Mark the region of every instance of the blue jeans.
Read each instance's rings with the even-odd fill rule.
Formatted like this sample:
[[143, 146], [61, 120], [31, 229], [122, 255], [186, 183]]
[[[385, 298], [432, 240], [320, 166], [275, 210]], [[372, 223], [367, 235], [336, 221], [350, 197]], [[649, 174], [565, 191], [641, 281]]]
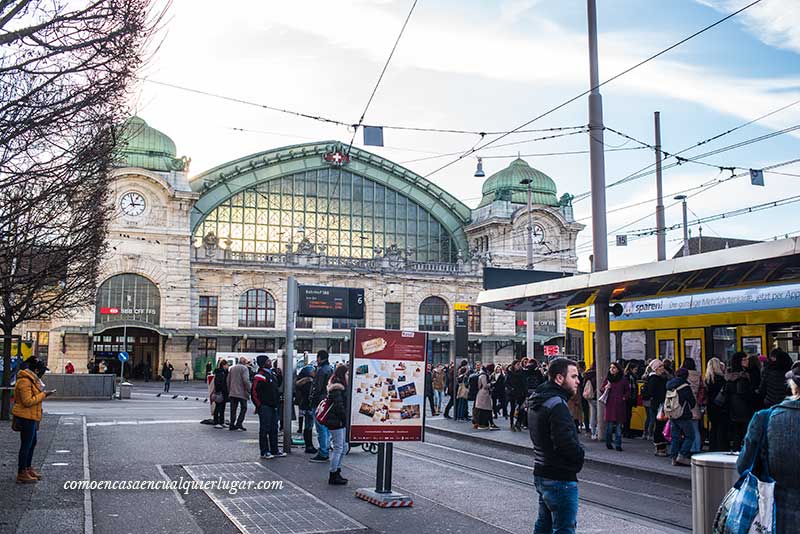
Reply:
[[691, 420], [674, 420], [670, 420], [671, 434], [671, 447], [670, 452], [673, 459], [680, 455], [684, 457], [690, 457], [692, 447], [694, 440], [694, 426]]
[[691, 452], [693, 453], [700, 452], [702, 448], [702, 436], [700, 430], [700, 421], [694, 419], [691, 421], [693, 428], [694, 434], [694, 438], [692, 444]]
[[621, 449], [622, 443], [622, 423], [610, 422], [609, 420], [606, 424], [606, 430], [605, 437], [607, 445], [611, 445], [612, 441], [612, 434], [616, 429], [615, 435], [614, 446]]
[[442, 407], [444, 392], [444, 391], [434, 389], [433, 393], [435, 402], [436, 411], [439, 412], [441, 411]]
[[466, 399], [461, 399], [457, 398], [455, 408], [455, 419], [460, 420], [467, 420], [467, 412], [468, 404]]
[[315, 428], [317, 432], [318, 442], [319, 445], [318, 450], [319, 455], [325, 457], [329, 457], [330, 432], [326, 426], [320, 424], [314, 417], [314, 422]]
[[33, 454], [37, 441], [38, 422], [33, 420], [21, 418], [17, 417], [21, 427], [20, 437], [21, 441], [18, 459], [18, 473], [26, 469], [31, 467]]
[[346, 428], [344, 427], [339, 429], [329, 430], [331, 436], [333, 440], [332, 449], [329, 457], [330, 459], [330, 465], [329, 469], [331, 473], [335, 472], [341, 468], [341, 462], [344, 455], [344, 448]]
[[646, 418], [644, 426], [644, 435], [647, 436], [651, 435], [654, 431], [655, 424], [657, 415], [658, 406], [646, 406]]
[[539, 496], [538, 515], [534, 528], [534, 534], [574, 534], [576, 530], [578, 506], [578, 486], [576, 481], [561, 481], [535, 476], [534, 479], [536, 490]]
[[262, 405], [259, 409], [259, 442], [260, 452], [262, 456], [268, 452], [272, 454], [278, 454], [278, 408]]

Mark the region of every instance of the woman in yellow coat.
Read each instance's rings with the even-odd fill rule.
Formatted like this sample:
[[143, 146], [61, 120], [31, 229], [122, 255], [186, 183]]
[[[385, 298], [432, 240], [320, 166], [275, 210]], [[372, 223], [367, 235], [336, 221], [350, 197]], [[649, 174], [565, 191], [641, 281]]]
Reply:
[[55, 390], [46, 391], [40, 377], [44, 375], [47, 369], [44, 363], [35, 358], [31, 358], [27, 363], [26, 368], [18, 372], [14, 393], [15, 403], [12, 412], [14, 419], [14, 427], [20, 431], [21, 441], [18, 463], [17, 483], [33, 483], [41, 479], [41, 475], [31, 467], [33, 454], [37, 439], [37, 430], [42, 417], [42, 403], [45, 398], [55, 392]]

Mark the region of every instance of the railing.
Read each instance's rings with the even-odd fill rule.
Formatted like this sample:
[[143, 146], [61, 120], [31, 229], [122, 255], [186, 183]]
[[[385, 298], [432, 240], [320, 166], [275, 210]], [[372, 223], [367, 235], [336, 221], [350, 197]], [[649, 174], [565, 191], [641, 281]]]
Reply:
[[479, 276], [483, 265], [479, 262], [456, 262], [458, 263], [408, 261], [401, 258], [381, 257], [369, 259], [327, 256], [316, 254], [298, 254], [284, 253], [280, 254], [239, 252], [221, 249], [217, 249], [211, 254], [203, 248], [193, 248], [193, 260], [221, 264], [238, 264], [300, 267], [314, 269], [332, 269], [355, 270], [366, 272], [382, 272], [386, 271], [399, 272], [454, 275], [461, 276]]

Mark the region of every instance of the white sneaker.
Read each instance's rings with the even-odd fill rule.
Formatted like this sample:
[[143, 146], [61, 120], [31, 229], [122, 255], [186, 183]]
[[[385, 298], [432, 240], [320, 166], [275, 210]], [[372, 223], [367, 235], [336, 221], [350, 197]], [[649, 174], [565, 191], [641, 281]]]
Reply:
[[213, 426], [215, 427], [213, 428], [219, 429], [223, 429], [224, 427], [222, 425], [218, 424]]

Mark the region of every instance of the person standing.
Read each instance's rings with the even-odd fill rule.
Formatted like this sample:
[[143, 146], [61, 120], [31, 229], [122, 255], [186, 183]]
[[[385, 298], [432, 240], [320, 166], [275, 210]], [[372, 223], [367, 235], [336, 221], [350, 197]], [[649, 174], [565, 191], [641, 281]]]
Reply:
[[[250, 394], [251, 388], [251, 384], [248, 366], [248, 360], [244, 357], [240, 357], [238, 363], [232, 366], [228, 372], [227, 381], [227, 385], [229, 393], [230, 407], [230, 423], [229, 430], [233, 431], [237, 430], [246, 431], [246, 428], [242, 426], [246, 415], [247, 405], [247, 400]], [[237, 420], [237, 409], [239, 412]]]
[[637, 387], [638, 363], [635, 361], [629, 361], [625, 367], [624, 379], [628, 382], [629, 390], [629, 394], [626, 403], [626, 410], [625, 421], [623, 425], [623, 436], [629, 439], [634, 437], [631, 431], [630, 426], [631, 419], [634, 407], [636, 406], [638, 397], [637, 392]]
[[310, 396], [313, 384], [315, 373], [313, 365], [306, 365], [299, 371], [295, 386], [295, 395], [299, 413], [299, 427], [303, 436], [305, 448], [305, 453], [312, 454], [316, 454], [317, 450], [313, 445], [312, 435], [313, 433], [314, 415], [310, 405]]
[[727, 399], [730, 422], [730, 436], [733, 450], [738, 451], [742, 445], [748, 424], [754, 412], [755, 402], [754, 388], [751, 382], [751, 375], [748, 371], [749, 357], [743, 352], [735, 352], [731, 358], [731, 365], [725, 375]]
[[14, 424], [20, 428], [20, 447], [18, 457], [18, 470], [16, 482], [21, 484], [28, 483], [35, 483], [43, 477], [32, 468], [33, 453], [37, 442], [38, 427], [42, 417], [42, 404], [45, 398], [53, 394], [56, 390], [46, 390], [41, 378], [47, 370], [45, 364], [33, 356], [27, 362], [24, 369], [18, 372], [14, 390], [14, 397], [15, 401], [12, 411], [15, 420]]
[[332, 485], [344, 485], [349, 481], [341, 476], [341, 464], [344, 452], [346, 434], [347, 416], [346, 410], [347, 402], [346, 396], [348, 380], [348, 365], [339, 365], [333, 373], [326, 388], [327, 395], [331, 402], [332, 406], [325, 425], [329, 431], [332, 438], [332, 449], [330, 453], [329, 474], [328, 483]]
[[[610, 364], [609, 373], [601, 388], [601, 396], [606, 392], [605, 420], [606, 428], [605, 433], [606, 447], [610, 449], [614, 448], [618, 451], [622, 451], [622, 431], [626, 418], [626, 406], [630, 391], [630, 387], [620, 363], [615, 361]], [[612, 445], [612, 434], [616, 434], [613, 447]]]
[[591, 440], [596, 441], [598, 437], [597, 404], [596, 402], [597, 396], [597, 377], [594, 361], [584, 375], [584, 388], [581, 395], [587, 400], [589, 407], [589, 427]]
[[710, 426], [709, 433], [709, 450], [713, 452], [725, 451], [729, 450], [728, 434], [728, 420], [729, 416], [725, 399], [725, 377], [724, 366], [718, 358], [714, 357], [708, 360], [704, 381], [707, 392], [707, 413]]
[[566, 358], [556, 358], [550, 364], [548, 370], [548, 381], [539, 386], [531, 397], [528, 415], [529, 433], [534, 446], [534, 481], [539, 500], [538, 515], [534, 528], [534, 534], [574, 534], [577, 526], [578, 498], [577, 473], [581, 471], [584, 461], [584, 450], [579, 441], [577, 432], [566, 402], [577, 392], [579, 383], [578, 369], [575, 362]]
[[169, 360], [165, 360], [164, 364], [162, 368], [161, 374], [164, 380], [164, 392], [169, 392], [170, 388], [172, 375], [174, 370], [174, 368]]
[[436, 404], [434, 398], [433, 379], [431, 365], [426, 363], [425, 380], [425, 392], [426, 400], [429, 406], [431, 412], [431, 416], [437, 416], [437, 411]]
[[705, 407], [706, 392], [705, 386], [700, 373], [696, 368], [696, 363], [694, 359], [690, 358], [686, 358], [682, 366], [688, 371], [687, 382], [690, 386], [696, 403], [692, 410], [692, 417], [691, 422], [694, 432], [694, 438], [691, 450], [692, 453], [700, 452], [702, 448], [702, 441], [701, 428], [700, 424]]
[[[317, 352], [317, 368], [312, 387], [310, 396], [309, 405], [311, 410], [315, 411], [318, 406], [327, 396], [327, 388], [328, 382], [333, 374], [333, 369], [329, 362], [329, 353], [324, 349]], [[330, 432], [327, 427], [321, 424], [314, 417], [314, 423], [318, 439], [318, 450], [316, 455], [309, 460], [313, 462], [324, 463], [329, 461]]]
[[491, 376], [492, 396], [492, 409], [494, 418], [498, 418], [502, 410], [503, 418], [508, 419], [507, 403], [506, 396], [506, 378], [504, 370], [501, 365], [496, 365], [494, 374]]
[[65, 366], [65, 373], [68, 374], [74, 374], [75, 372], [75, 368], [72, 362], [68, 360]]
[[527, 393], [527, 387], [526, 378], [521, 366], [521, 361], [516, 361], [508, 368], [507, 381], [509, 392], [509, 398], [510, 402], [509, 411], [510, 431], [521, 431], [521, 423], [520, 418]]
[[696, 405], [695, 397], [687, 380], [689, 371], [683, 367], [677, 370], [676, 376], [667, 383], [667, 397], [665, 401], [665, 411], [670, 420], [671, 434], [671, 447], [672, 465], [690, 466], [689, 458], [694, 440], [694, 426], [692, 422], [692, 410]]
[[446, 378], [445, 370], [442, 364], [440, 362], [432, 371], [432, 384], [433, 388], [434, 404], [437, 413], [441, 413], [442, 409]]
[[183, 380], [184, 384], [189, 382], [190, 370], [188, 364], [188, 362], [185, 362], [183, 372]]
[[787, 353], [780, 349], [774, 349], [770, 353], [761, 376], [761, 381], [758, 391], [758, 398], [763, 399], [762, 403], [763, 407], [768, 408], [782, 402], [790, 393], [786, 383], [785, 375], [792, 368], [792, 362], [791, 358]]
[[652, 439], [654, 447], [654, 455], [663, 457], [667, 456], [667, 448], [668, 442], [664, 436], [663, 432], [666, 425], [667, 418], [663, 414], [663, 406], [666, 396], [667, 372], [666, 367], [662, 360], [657, 359], [652, 361], [650, 365], [651, 371], [646, 380], [645, 387], [650, 397], [652, 414], [654, 423], [653, 426]]
[[225, 406], [229, 399], [229, 392], [227, 383], [228, 369], [228, 363], [226, 359], [221, 359], [214, 374], [212, 394], [212, 401], [214, 404], [213, 421], [216, 428], [220, 429], [224, 428], [225, 420], [224, 421]]
[[476, 397], [474, 408], [477, 412], [476, 420], [477, 422], [477, 428], [482, 429], [500, 430], [493, 421], [492, 386], [490, 377], [494, 370], [494, 364], [489, 364], [482, 368], [478, 377], [478, 390]]
[[775, 534], [788, 534], [796, 532], [800, 521], [800, 509], [797, 505], [800, 500], [800, 464], [797, 460], [797, 437], [800, 432], [800, 364], [796, 363], [784, 376], [791, 390], [791, 396], [768, 410], [762, 410], [756, 413], [749, 425], [742, 450], [737, 461], [737, 468], [740, 475], [755, 462], [756, 466], [768, 465], [770, 476], [775, 479], [774, 495], [775, 503]]
[[213, 368], [213, 366], [210, 360], [208, 361], [207, 361], [205, 369], [206, 369], [206, 376], [212, 374]]
[[259, 417], [259, 443], [261, 459], [272, 459], [278, 457], [285, 457], [286, 453], [278, 449], [278, 427], [279, 389], [280, 385], [278, 376], [274, 373], [270, 359], [265, 355], [260, 355], [256, 357], [258, 368], [253, 380], [252, 391], [252, 399], [255, 406], [255, 410]]

